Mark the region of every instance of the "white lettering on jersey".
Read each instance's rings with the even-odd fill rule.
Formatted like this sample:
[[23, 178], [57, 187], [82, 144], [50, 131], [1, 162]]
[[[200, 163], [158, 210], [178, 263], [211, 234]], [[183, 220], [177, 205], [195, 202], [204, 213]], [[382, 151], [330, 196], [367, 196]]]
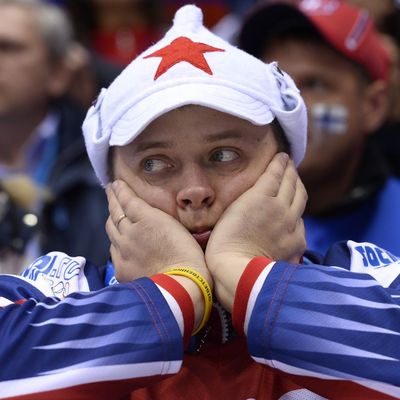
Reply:
[[365, 273], [369, 274], [375, 279], [384, 287], [389, 287], [392, 282], [400, 275], [400, 258], [381, 248], [373, 244], [367, 242], [357, 243], [352, 241], [348, 241], [347, 244], [351, 254], [351, 266], [350, 270], [354, 272]]

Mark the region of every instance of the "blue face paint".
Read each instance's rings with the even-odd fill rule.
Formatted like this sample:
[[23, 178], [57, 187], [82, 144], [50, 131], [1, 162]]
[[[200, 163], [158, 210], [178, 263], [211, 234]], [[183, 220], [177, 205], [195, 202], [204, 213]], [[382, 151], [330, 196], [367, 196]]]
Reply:
[[311, 106], [311, 114], [310, 123], [312, 131], [315, 136], [323, 134], [343, 134], [347, 131], [348, 123], [348, 110], [343, 106], [339, 104], [329, 104], [319, 103]]

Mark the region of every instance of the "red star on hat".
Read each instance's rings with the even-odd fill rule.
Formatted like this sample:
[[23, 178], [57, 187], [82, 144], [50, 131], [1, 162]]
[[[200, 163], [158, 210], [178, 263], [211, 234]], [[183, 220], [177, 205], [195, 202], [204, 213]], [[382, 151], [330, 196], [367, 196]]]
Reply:
[[211, 69], [204, 56], [204, 53], [208, 52], [225, 51], [225, 50], [213, 47], [209, 45], [199, 42], [194, 42], [190, 39], [186, 37], [179, 37], [175, 39], [168, 45], [143, 58], [158, 57], [162, 57], [162, 59], [155, 74], [154, 79], [155, 80], [167, 71], [173, 66], [183, 61], [185, 61], [211, 75], [213, 74]]

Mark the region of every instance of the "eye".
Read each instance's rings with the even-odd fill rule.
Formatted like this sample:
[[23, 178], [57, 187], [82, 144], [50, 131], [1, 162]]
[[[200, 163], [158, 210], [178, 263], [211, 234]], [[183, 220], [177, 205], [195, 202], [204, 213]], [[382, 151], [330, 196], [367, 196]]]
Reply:
[[232, 150], [224, 149], [220, 149], [212, 153], [211, 159], [212, 161], [223, 162], [228, 162], [236, 160], [239, 156], [238, 153]]
[[10, 41], [0, 40], [0, 53], [5, 54], [14, 54], [20, 52], [25, 49], [25, 46], [23, 44], [15, 42]]
[[166, 162], [160, 159], [148, 159], [144, 161], [143, 165], [143, 169], [147, 172], [159, 172], [171, 166]]
[[326, 91], [328, 88], [328, 84], [324, 80], [317, 78], [308, 78], [301, 82], [301, 90], [305, 91], [322, 92]]

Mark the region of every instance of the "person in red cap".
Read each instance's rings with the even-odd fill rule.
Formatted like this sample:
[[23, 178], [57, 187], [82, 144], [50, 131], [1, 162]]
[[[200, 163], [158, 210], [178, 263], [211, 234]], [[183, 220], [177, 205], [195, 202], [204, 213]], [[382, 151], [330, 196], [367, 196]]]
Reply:
[[221, 39], [204, 27], [201, 10], [190, 4], [177, 10], [173, 25], [163, 38], [140, 55], [101, 93], [86, 115], [83, 130], [87, 151], [94, 169], [107, 194], [110, 214], [106, 228], [111, 244], [111, 259], [104, 271], [79, 256], [72, 257], [55, 250], [39, 258], [24, 271], [23, 276], [0, 275], [0, 357], [5, 367], [0, 369], [0, 397], [16, 399], [230, 399], [234, 400], [335, 399], [400, 399], [400, 333], [399, 258], [373, 244], [347, 241], [326, 257], [325, 264], [311, 263], [305, 249], [303, 213], [308, 196], [294, 166], [300, 164], [306, 148], [307, 124], [306, 106], [293, 80], [274, 63], [267, 64]]
[[305, 157], [299, 168], [299, 173], [306, 187], [309, 197], [305, 215], [306, 236], [308, 248], [325, 253], [332, 243], [347, 238], [357, 241], [371, 241], [395, 253], [400, 253], [400, 209], [397, 204], [400, 193], [400, 181], [392, 175], [387, 161], [377, 145], [374, 134], [384, 122], [388, 112], [388, 81], [390, 66], [390, 59], [376, 31], [372, 20], [367, 11], [336, 0], [303, 0], [297, 7], [280, 2], [264, 3], [253, 10], [245, 20], [239, 35], [239, 47], [265, 61], [277, 61], [281, 67], [291, 75], [300, 89], [308, 108], [309, 118], [308, 146]]

